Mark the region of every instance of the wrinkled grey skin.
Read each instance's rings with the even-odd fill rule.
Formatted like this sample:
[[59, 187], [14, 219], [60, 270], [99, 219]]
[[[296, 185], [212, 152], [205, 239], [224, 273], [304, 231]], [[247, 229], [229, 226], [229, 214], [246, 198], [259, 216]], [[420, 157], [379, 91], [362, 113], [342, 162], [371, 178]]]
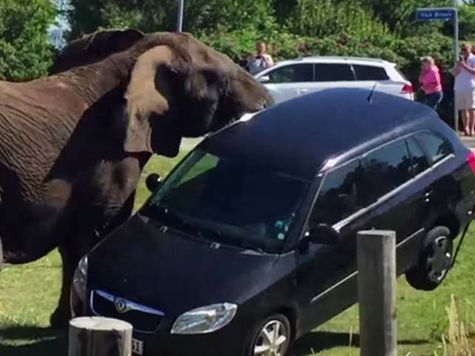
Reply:
[[170, 157], [177, 155], [182, 137], [199, 136], [222, 127], [245, 112], [254, 111], [272, 101], [262, 86], [225, 56], [214, 51], [189, 35], [166, 33], [144, 34], [136, 30], [98, 32], [71, 43], [58, 58], [49, 77], [23, 83], [0, 82], [0, 240], [3, 245], [3, 261], [9, 263], [25, 263], [38, 259], [58, 246], [63, 262], [63, 284], [58, 306], [51, 319], [53, 326], [65, 325], [69, 317], [69, 291], [73, 272], [79, 259], [102, 237], [129, 217], [132, 210], [136, 186], [142, 169], [153, 152]]

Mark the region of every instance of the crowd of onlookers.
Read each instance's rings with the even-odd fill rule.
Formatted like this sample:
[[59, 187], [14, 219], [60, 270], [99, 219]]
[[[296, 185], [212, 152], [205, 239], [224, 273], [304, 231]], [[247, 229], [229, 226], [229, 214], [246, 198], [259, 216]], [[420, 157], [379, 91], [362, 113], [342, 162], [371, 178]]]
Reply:
[[[470, 43], [463, 43], [461, 47], [461, 54], [457, 63], [451, 71], [454, 77], [454, 88], [455, 106], [461, 115], [463, 127], [463, 133], [468, 136], [473, 136], [475, 133], [475, 56], [472, 52], [472, 47]], [[440, 70], [431, 56], [421, 58], [422, 64], [422, 70], [419, 79], [421, 88], [425, 95], [424, 103], [436, 110], [443, 98], [443, 90]]]

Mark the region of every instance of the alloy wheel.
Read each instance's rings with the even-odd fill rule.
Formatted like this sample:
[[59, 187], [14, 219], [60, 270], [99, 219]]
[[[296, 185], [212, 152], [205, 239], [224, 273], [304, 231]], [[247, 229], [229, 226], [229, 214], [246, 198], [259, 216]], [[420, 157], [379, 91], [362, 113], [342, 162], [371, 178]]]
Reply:
[[254, 345], [254, 356], [283, 356], [286, 350], [289, 339], [289, 331], [284, 323], [279, 320], [269, 320], [260, 331]]

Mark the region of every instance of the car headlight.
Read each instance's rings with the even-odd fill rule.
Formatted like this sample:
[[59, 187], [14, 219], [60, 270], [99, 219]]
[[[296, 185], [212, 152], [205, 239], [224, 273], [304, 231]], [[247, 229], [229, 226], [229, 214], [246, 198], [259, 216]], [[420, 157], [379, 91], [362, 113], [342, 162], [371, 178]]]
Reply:
[[229, 303], [220, 303], [198, 308], [191, 310], [179, 316], [172, 326], [171, 333], [174, 334], [197, 334], [210, 333], [220, 329], [229, 323], [235, 315], [237, 310], [237, 305]]
[[88, 258], [86, 254], [79, 262], [74, 274], [73, 279], [73, 285], [74, 291], [79, 299], [84, 303], [86, 299], [87, 285], [87, 278], [88, 262]]

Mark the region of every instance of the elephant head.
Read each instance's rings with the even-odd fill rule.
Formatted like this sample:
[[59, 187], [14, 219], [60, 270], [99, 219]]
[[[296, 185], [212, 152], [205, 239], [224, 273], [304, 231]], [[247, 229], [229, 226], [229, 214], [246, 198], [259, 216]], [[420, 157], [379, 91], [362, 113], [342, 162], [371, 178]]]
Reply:
[[183, 33], [155, 33], [145, 34], [137, 30], [108, 30], [87, 35], [70, 43], [58, 56], [50, 72], [55, 73], [64, 72], [78, 66], [95, 65], [94, 76], [99, 71], [105, 73], [113, 66], [120, 66], [122, 75], [121, 84], [124, 100], [111, 108], [122, 132], [124, 150], [129, 153], [141, 153], [145, 152], [173, 156], [177, 154], [182, 137], [197, 137], [219, 129], [236, 119], [246, 112], [252, 112], [272, 103], [272, 99], [265, 88], [250, 75], [228, 57], [212, 49], [189, 34]]
[[228, 57], [212, 49], [188, 34], [182, 33], [156, 33], [148, 36], [131, 48], [131, 56], [136, 58], [125, 95], [126, 103], [124, 110], [125, 133], [124, 150], [131, 153], [152, 152], [172, 156], [177, 154], [182, 137], [196, 137], [218, 130], [247, 112], [253, 112], [271, 104], [272, 100], [266, 89], [249, 74]]

